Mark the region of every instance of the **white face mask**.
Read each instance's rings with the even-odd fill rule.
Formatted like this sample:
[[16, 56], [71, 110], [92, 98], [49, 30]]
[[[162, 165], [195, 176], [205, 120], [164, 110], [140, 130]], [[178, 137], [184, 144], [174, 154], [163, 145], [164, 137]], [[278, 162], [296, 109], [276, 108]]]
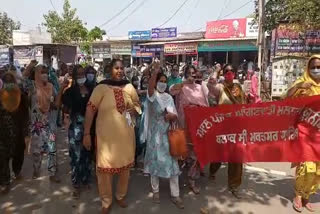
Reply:
[[165, 91], [167, 87], [167, 83], [158, 82], [157, 84], [157, 88], [158, 92], [162, 93], [165, 92]]
[[47, 82], [48, 80], [48, 74], [41, 74], [41, 77], [42, 81]]
[[79, 78], [78, 77], [77, 82], [79, 85], [83, 85], [86, 81], [86, 78], [85, 77], [83, 78]]
[[310, 72], [311, 77], [313, 77], [313, 78], [318, 80], [319, 78], [320, 80], [320, 69], [311, 69]]
[[92, 73], [88, 74], [87, 73], [87, 77], [88, 81], [92, 82], [94, 80], [95, 76], [95, 74], [90, 74]]

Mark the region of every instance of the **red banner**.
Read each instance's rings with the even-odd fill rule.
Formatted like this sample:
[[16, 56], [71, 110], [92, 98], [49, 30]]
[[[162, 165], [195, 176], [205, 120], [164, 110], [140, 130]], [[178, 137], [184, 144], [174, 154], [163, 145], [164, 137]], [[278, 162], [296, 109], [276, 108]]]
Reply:
[[199, 107], [191, 107], [185, 108], [185, 113], [186, 121], [191, 139], [194, 145], [195, 151], [201, 166], [203, 166], [211, 162], [289, 162], [320, 161], [320, 96], [307, 97], [274, 102], [245, 105], [223, 105], [215, 108]]
[[215, 21], [207, 22], [206, 32], [205, 37], [207, 39], [231, 38], [244, 38], [246, 35], [246, 18], [241, 18], [239, 19], [232, 19]]

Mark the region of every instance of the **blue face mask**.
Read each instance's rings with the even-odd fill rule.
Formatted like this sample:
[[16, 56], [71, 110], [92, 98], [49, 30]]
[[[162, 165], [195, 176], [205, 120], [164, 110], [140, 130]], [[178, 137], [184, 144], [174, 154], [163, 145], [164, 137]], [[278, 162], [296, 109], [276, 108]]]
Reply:
[[87, 73], [87, 79], [90, 83], [91, 82], [94, 80], [95, 76], [95, 74], [93, 74], [89, 73], [88, 75]]

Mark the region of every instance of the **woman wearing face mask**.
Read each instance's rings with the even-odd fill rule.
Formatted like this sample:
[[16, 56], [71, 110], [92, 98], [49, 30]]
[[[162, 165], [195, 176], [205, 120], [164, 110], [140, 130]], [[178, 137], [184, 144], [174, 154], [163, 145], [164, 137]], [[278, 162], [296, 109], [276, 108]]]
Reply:
[[86, 78], [86, 74], [84, 70], [81, 65], [77, 65], [73, 68], [72, 79], [73, 85], [64, 92], [64, 88], [68, 87], [68, 82], [66, 81], [60, 91], [57, 100], [59, 107], [62, 103], [64, 107], [64, 112], [68, 113], [70, 116], [71, 123], [69, 127], [68, 135], [69, 141], [69, 155], [71, 159], [71, 179], [74, 189], [73, 196], [77, 200], [80, 196], [80, 191], [81, 187], [87, 188], [88, 190], [91, 176], [91, 162], [92, 160], [90, 151], [88, 151], [83, 147], [82, 143], [84, 132], [84, 127], [83, 129], [85, 113], [87, 104], [91, 95], [93, 88]]
[[[42, 162], [42, 158], [44, 153], [48, 153], [48, 170], [50, 178], [50, 181], [58, 183], [61, 181], [56, 175], [57, 171], [57, 155], [55, 138], [55, 134], [51, 127], [50, 123], [56, 123], [56, 121], [50, 121], [50, 111], [56, 108], [54, 101], [55, 100], [53, 86], [52, 84], [48, 82], [48, 70], [45, 66], [41, 65], [35, 66], [38, 62], [32, 61], [27, 67], [24, 73], [25, 79], [24, 85], [25, 89], [28, 93], [31, 100], [30, 106], [31, 116], [31, 132], [32, 138], [31, 145], [31, 149], [33, 160], [33, 179], [37, 179], [40, 175], [40, 171]], [[33, 72], [32, 71], [34, 68], [34, 81], [32, 76]]]
[[14, 120], [13, 113], [19, 108], [20, 102], [21, 92], [19, 88], [15, 83], [11, 82], [11, 74], [6, 73], [3, 78], [4, 78], [4, 84], [2, 89], [0, 89], [0, 116], [1, 120], [0, 127], [0, 194], [7, 194], [10, 190], [10, 180], [11, 176], [10, 167], [10, 159], [14, 153], [16, 145], [17, 135], [17, 127]]
[[[3, 78], [4, 84], [4, 89], [10, 99], [11, 105], [16, 103], [20, 105], [18, 107], [15, 111], [9, 110], [13, 117], [16, 128], [16, 135], [14, 149], [12, 156], [12, 168], [16, 179], [18, 180], [22, 178], [21, 171], [24, 160], [24, 156], [25, 150], [29, 145], [29, 120], [28, 99], [26, 95], [19, 87], [18, 83], [17, 83], [15, 74], [10, 72], [5, 73]], [[5, 101], [6, 99], [2, 100]]]
[[[305, 207], [308, 211], [315, 212], [314, 208], [312, 206], [309, 202], [309, 196], [315, 193], [319, 190], [320, 174], [320, 162], [304, 162], [298, 164], [296, 169], [295, 188], [295, 192], [296, 196], [293, 201], [293, 206], [296, 211], [302, 212]], [[320, 55], [313, 55], [309, 60], [307, 64], [307, 68], [302, 77], [296, 81], [292, 87], [288, 90], [287, 95], [289, 97], [296, 97], [311, 96], [320, 95]]]
[[160, 203], [159, 190], [159, 178], [165, 178], [170, 179], [170, 185], [172, 201], [178, 208], [182, 209], [184, 208], [182, 200], [179, 195], [179, 176], [180, 172], [177, 160], [170, 155], [169, 149], [168, 134], [170, 123], [177, 119], [177, 113], [173, 99], [169, 94], [165, 93], [167, 86], [167, 77], [162, 73], [160, 73], [160, 69], [154, 68], [156, 69], [149, 81], [148, 94], [148, 111], [146, 116], [148, 123], [146, 127], [148, 128], [146, 156], [145, 157], [145, 173], [151, 174], [151, 183], [153, 194], [153, 199], [155, 203]]
[[[228, 64], [223, 67], [225, 81], [219, 93], [218, 100], [219, 100], [218, 105], [246, 104], [246, 99], [243, 91], [240, 85], [233, 83], [234, 78], [235, 74], [231, 65]], [[242, 173], [243, 167], [242, 163], [228, 163], [228, 186], [229, 190], [236, 198], [240, 198], [238, 191], [242, 181]], [[215, 175], [221, 166], [221, 163], [212, 163], [210, 166], [210, 175], [212, 179], [215, 179]]]
[[116, 196], [116, 201], [120, 207], [125, 208], [128, 206], [125, 200], [127, 192], [129, 180], [130, 168], [134, 165], [135, 151], [134, 119], [136, 115], [141, 113], [138, 96], [134, 87], [128, 81], [123, 79], [124, 73], [123, 62], [119, 59], [113, 59], [108, 67], [108, 71], [111, 75], [111, 79], [104, 80], [94, 89], [87, 106], [85, 119], [83, 144], [87, 150], [91, 149], [92, 139], [90, 135], [90, 130], [95, 115], [97, 112], [96, 127], [96, 173], [98, 181], [98, 187], [100, 196], [102, 203], [102, 214], [109, 213], [110, 211], [113, 198], [112, 193], [112, 182], [114, 175], [119, 175]]
[[[190, 65], [185, 67], [185, 82], [171, 86], [170, 91], [171, 95], [176, 96], [176, 106], [178, 111], [178, 115], [179, 125], [181, 128], [185, 128], [185, 123], [184, 108], [187, 106], [208, 106], [207, 95], [203, 88], [200, 84], [195, 83], [196, 79], [196, 75], [197, 69], [193, 66]], [[200, 194], [200, 189], [196, 185], [196, 180], [198, 180], [201, 172], [200, 167], [193, 149], [193, 146], [189, 138], [189, 157], [185, 160], [188, 170], [188, 180], [190, 189], [196, 194]]]
[[85, 83], [92, 86], [90, 87], [94, 87], [96, 84], [96, 70], [91, 66], [87, 66], [85, 69], [85, 74], [87, 83]]

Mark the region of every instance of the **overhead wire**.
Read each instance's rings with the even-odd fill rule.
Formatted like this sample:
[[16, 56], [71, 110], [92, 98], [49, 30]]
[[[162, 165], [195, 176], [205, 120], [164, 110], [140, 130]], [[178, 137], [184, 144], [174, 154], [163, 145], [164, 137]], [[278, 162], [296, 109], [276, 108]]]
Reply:
[[59, 15], [59, 14], [56, 9], [52, 1], [53, 0], [50, 0], [51, 5], [55, 12]]
[[123, 23], [131, 16], [141, 8], [148, 0], [142, 0], [144, 1], [140, 2], [140, 4], [136, 7], [125, 17], [119, 22], [115, 25], [107, 30], [107, 32], [108, 32], [115, 29]]
[[162, 27], [163, 26], [173, 19], [176, 15], [183, 7], [189, 0], [184, 0], [184, 1], [178, 8], [165, 22], [158, 26], [158, 27]]
[[187, 25], [194, 14], [195, 10], [198, 8], [200, 1], [201, 0], [196, 0], [196, 3], [194, 7], [186, 21], [184, 25], [186, 26]]
[[130, 4], [128, 4], [117, 13], [105, 22], [99, 26], [100, 28], [108, 24], [118, 16], [132, 5], [136, 0], [132, 0], [132, 1], [128, 3]]

